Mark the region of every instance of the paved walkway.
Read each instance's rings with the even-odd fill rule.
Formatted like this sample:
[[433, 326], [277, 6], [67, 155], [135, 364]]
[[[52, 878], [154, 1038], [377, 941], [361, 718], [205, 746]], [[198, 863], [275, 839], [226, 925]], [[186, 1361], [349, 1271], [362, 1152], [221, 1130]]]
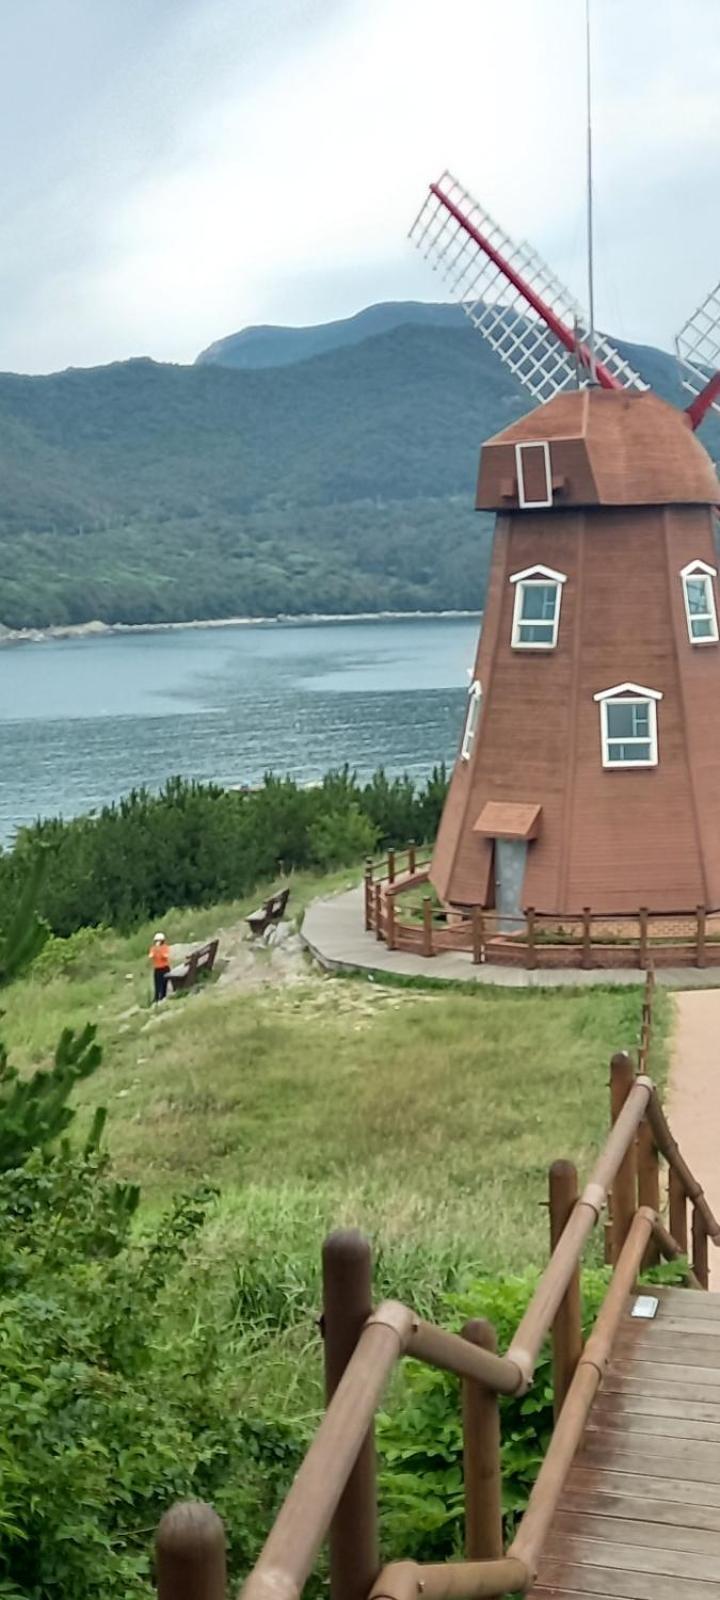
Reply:
[[[676, 1017], [667, 1105], [668, 1120], [677, 1143], [691, 1170], [703, 1186], [713, 1212], [720, 1220], [720, 991], [686, 992], [682, 990], [675, 995]], [[711, 1246], [709, 1254], [711, 1287], [720, 1291], [720, 1250]]]
[[[474, 966], [469, 952], [443, 952], [430, 959], [407, 952], [388, 951], [386, 945], [363, 927], [363, 887], [359, 887], [313, 903], [305, 913], [301, 934], [307, 948], [326, 969], [338, 971], [364, 971], [378, 976], [389, 975], [512, 987], [556, 987], [604, 985], [637, 985], [645, 983], [645, 974], [638, 970], [576, 970], [541, 968], [532, 971], [488, 964]], [[669, 969], [658, 972], [656, 981], [670, 987], [684, 989], [717, 987], [714, 997], [720, 1019], [720, 968], [710, 969]]]

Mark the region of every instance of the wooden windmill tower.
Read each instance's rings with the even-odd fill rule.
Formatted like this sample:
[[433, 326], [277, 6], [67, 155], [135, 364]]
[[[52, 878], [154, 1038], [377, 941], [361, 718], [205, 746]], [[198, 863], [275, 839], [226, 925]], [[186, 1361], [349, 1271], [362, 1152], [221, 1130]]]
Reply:
[[714, 520], [720, 492], [716, 471], [694, 431], [720, 392], [720, 296], [716, 290], [678, 338], [678, 352], [695, 399], [684, 413], [655, 396], [606, 339], [589, 336], [578, 307], [529, 246], [516, 246], [448, 173], [431, 190], [411, 236], [447, 277], [471, 321], [538, 402], [534, 409], [484, 444], [475, 505], [498, 513], [486, 602], [459, 752], [433, 856], [431, 878], [440, 897], [451, 907], [494, 906], [509, 925], [528, 908], [571, 917], [585, 907], [604, 914], [720, 907], [720, 653]]

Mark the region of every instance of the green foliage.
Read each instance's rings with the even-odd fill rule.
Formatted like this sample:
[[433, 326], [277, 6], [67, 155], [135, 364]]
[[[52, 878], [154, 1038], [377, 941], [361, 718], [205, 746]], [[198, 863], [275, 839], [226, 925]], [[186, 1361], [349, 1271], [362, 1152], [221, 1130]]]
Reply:
[[[168, 906], [195, 906], [247, 895], [257, 884], [295, 869], [342, 866], [363, 859], [377, 844], [403, 846], [411, 836], [420, 841], [435, 834], [447, 784], [445, 769], [439, 766], [423, 786], [405, 777], [390, 780], [381, 771], [365, 786], [347, 769], [329, 773], [317, 788], [299, 788], [293, 781], [269, 776], [258, 791], [236, 792], [175, 778], [157, 795], [139, 789], [95, 816], [42, 821], [22, 831], [12, 851], [0, 857], [0, 895], [18, 897], [41, 846], [52, 852], [52, 873], [34, 883], [41, 913], [54, 935], [75, 940], [63, 953], [53, 941], [41, 956], [37, 972], [49, 978], [69, 963], [87, 964], [102, 925], [127, 928], [166, 912]], [[44, 925], [34, 941], [36, 951], [48, 936]], [[6, 960], [12, 960], [9, 934]]]
[[46, 877], [47, 855], [42, 849], [34, 848], [30, 853], [24, 875], [24, 882], [20, 882], [15, 903], [10, 902], [10, 912], [5, 926], [0, 928], [0, 986], [20, 975], [37, 959], [49, 937], [50, 929], [38, 915], [36, 909], [41, 889]]
[[100, 1064], [101, 1053], [96, 1041], [96, 1027], [89, 1024], [77, 1034], [68, 1028], [62, 1031], [51, 1068], [39, 1068], [30, 1077], [22, 1078], [10, 1063], [4, 1046], [0, 1043], [0, 1172], [6, 1172], [20, 1165], [32, 1150], [45, 1148], [67, 1130], [75, 1114], [68, 1104], [69, 1095], [76, 1082], [91, 1075]]

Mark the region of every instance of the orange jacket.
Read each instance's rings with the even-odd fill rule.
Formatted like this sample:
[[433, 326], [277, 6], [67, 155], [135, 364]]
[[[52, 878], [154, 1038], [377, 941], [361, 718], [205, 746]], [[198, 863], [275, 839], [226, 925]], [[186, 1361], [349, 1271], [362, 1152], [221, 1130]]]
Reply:
[[154, 944], [150, 947], [149, 958], [152, 962], [154, 968], [162, 970], [170, 967], [170, 949], [167, 943], [161, 944]]

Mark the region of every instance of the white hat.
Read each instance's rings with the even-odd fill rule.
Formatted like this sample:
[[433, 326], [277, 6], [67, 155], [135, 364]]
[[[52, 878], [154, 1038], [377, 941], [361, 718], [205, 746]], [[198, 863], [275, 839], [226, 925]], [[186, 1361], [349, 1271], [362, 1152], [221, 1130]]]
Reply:
[[165, 943], [165, 936], [163, 932], [159, 931], [155, 933], [153, 940], [154, 943]]

